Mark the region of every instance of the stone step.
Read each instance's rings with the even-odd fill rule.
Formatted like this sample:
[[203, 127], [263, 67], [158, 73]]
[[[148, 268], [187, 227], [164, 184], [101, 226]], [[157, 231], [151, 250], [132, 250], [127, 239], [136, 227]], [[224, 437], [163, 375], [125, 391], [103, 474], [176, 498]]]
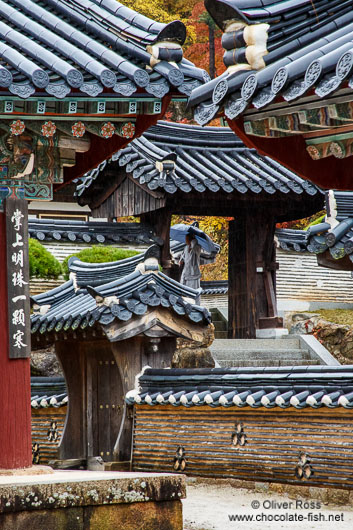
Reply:
[[259, 359], [278, 359], [283, 358], [287, 359], [291, 358], [294, 359], [310, 359], [311, 355], [308, 350], [292, 349], [270, 351], [266, 350], [244, 350], [242, 351], [238, 350], [230, 351], [232, 350], [218, 349], [214, 348], [212, 344], [210, 348], [212, 354], [215, 358], [228, 359], [251, 359], [255, 360]]
[[219, 331], [215, 330], [215, 339], [219, 340], [224, 339], [226, 339], [228, 335], [227, 332], [228, 331]]
[[300, 349], [301, 346], [299, 337], [290, 338], [276, 339], [218, 339], [213, 342], [212, 347], [218, 350], [229, 350], [234, 351], [255, 350], [264, 349], [269, 351], [276, 350], [296, 349]]
[[217, 363], [222, 367], [261, 367], [284, 366], [300, 366], [317, 365], [321, 364], [320, 360], [312, 359], [308, 359], [304, 361], [297, 359], [268, 359], [264, 361], [251, 359], [249, 360], [237, 360], [217, 359]]
[[226, 322], [222, 321], [213, 321], [213, 323], [215, 327], [215, 331], [227, 331], [227, 329], [228, 327]]

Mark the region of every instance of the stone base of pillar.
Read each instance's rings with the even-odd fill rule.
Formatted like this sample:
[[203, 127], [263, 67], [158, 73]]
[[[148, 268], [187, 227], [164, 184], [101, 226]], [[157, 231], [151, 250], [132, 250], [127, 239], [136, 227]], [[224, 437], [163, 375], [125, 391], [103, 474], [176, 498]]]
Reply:
[[33, 476], [49, 474], [53, 474], [54, 470], [48, 466], [36, 465], [27, 468], [7, 469], [0, 469], [0, 476], [24, 476], [33, 475]]
[[268, 339], [283, 338], [288, 335], [288, 329], [284, 328], [269, 328], [265, 329], [257, 329], [256, 332], [256, 338], [259, 339]]

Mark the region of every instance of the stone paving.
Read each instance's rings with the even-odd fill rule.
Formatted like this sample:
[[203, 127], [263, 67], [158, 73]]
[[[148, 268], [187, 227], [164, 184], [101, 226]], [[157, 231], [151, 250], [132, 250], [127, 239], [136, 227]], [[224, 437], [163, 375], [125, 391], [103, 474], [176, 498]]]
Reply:
[[[317, 492], [318, 488], [310, 488], [315, 498], [303, 498], [291, 496], [287, 493], [277, 493], [264, 484], [259, 484], [256, 489], [249, 490], [227, 485], [227, 481], [190, 482], [194, 479], [188, 479], [187, 492], [187, 498], [183, 500], [184, 530], [302, 530], [318, 529], [323, 530], [351, 530], [353, 526], [353, 495], [348, 491], [332, 490], [329, 503], [326, 490]], [[277, 487], [281, 491], [281, 485], [271, 485]], [[322, 494], [322, 501], [318, 498]]]

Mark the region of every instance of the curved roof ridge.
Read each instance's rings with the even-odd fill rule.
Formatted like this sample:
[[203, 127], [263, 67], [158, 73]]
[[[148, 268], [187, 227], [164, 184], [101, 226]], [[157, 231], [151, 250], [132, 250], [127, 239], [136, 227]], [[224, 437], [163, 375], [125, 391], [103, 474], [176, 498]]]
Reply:
[[[128, 153], [125, 149], [110, 160], [119, 160], [119, 166], [126, 166], [125, 173], [131, 175], [136, 182], [147, 186], [152, 190], [163, 190], [169, 195], [179, 190], [188, 194], [193, 189], [201, 193], [207, 190], [246, 193], [250, 191], [259, 193], [263, 190], [267, 193], [285, 193], [304, 194], [313, 196], [322, 193], [319, 188], [270, 158], [260, 155], [255, 149], [246, 147], [240, 139], [227, 127], [208, 127], [204, 129], [193, 125], [163, 121], [159, 121], [139, 138], [132, 141]], [[90, 204], [90, 198], [97, 180], [102, 174], [103, 169], [96, 168], [79, 179], [75, 194], [80, 205]], [[173, 167], [164, 172], [164, 168], [156, 168], [152, 163], [165, 153], [170, 156], [173, 151]], [[132, 162], [131, 151], [134, 151], [134, 157]]]
[[[227, 70], [222, 75], [200, 87], [194, 89], [189, 99], [189, 106], [194, 108], [195, 119], [202, 126], [222, 112], [231, 120], [237, 119], [249, 108], [261, 109], [277, 101], [293, 101], [312, 93], [313, 89], [318, 101], [336, 92], [347, 83], [351, 74], [351, 46], [353, 27], [353, 1], [321, 0], [314, 3], [308, 0], [205, 0], [206, 8], [215, 22], [223, 30], [222, 45], [224, 52], [223, 59]], [[271, 124], [272, 137], [286, 132]], [[247, 134], [258, 134], [260, 129], [252, 130], [252, 122], [249, 122]], [[257, 54], [252, 52], [250, 47], [257, 48]]]
[[88, 262], [81, 261], [79, 258], [74, 256], [70, 258], [68, 265], [70, 272], [96, 272], [100, 269], [105, 270], [120, 268], [124, 267], [126, 264], [137, 263], [144, 259], [144, 253], [139, 253], [134, 256], [111, 262], [92, 263]]
[[207, 82], [207, 74], [194, 66], [184, 67], [181, 63], [183, 59], [182, 45], [186, 37], [186, 26], [180, 21], [174, 21], [168, 24], [156, 22], [113, 0], [0, 0], [0, 21], [1, 53], [0, 68], [2, 76], [2, 86], [12, 93], [24, 99], [32, 97], [38, 88], [57, 99], [65, 98], [74, 90], [74, 97], [84, 94], [94, 98], [106, 91], [128, 97], [135, 93], [138, 88], [145, 88], [146, 92], [160, 99], [170, 90], [175, 90], [180, 94], [190, 94], [192, 89]]

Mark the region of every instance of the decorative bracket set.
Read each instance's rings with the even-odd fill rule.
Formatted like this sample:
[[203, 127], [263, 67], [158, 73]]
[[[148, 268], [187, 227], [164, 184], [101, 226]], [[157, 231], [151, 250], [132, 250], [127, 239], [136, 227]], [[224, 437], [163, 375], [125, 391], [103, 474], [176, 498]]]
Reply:
[[42, 200], [52, 200], [52, 185], [63, 182], [63, 168], [75, 165], [77, 152], [85, 152], [89, 150], [91, 143], [91, 137], [87, 133], [106, 139], [110, 139], [116, 134], [127, 139], [133, 138], [135, 134], [135, 124], [131, 121], [114, 123], [110, 121], [101, 121], [85, 123], [79, 120], [75, 121], [54, 121], [50, 119], [42, 121], [18, 119], [14, 120], [0, 120], [0, 132], [0, 201], [14, 194], [19, 198]]

